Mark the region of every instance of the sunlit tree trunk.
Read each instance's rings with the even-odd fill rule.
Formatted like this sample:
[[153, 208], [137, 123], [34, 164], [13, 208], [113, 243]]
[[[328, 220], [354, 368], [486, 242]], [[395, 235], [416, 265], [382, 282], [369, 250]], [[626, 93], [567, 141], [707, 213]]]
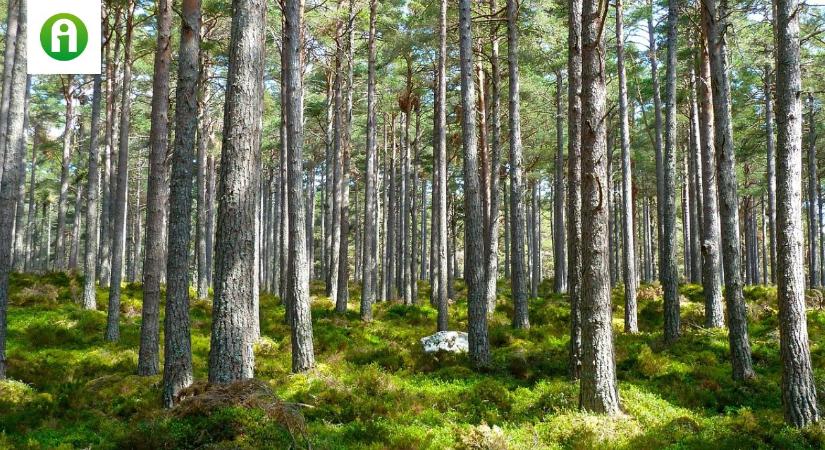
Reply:
[[85, 272], [83, 297], [81, 303], [84, 309], [92, 310], [96, 309], [96, 294], [97, 238], [99, 231], [99, 212], [98, 208], [100, 175], [98, 164], [100, 159], [99, 146], [102, 87], [101, 75], [94, 75], [93, 88], [91, 127], [89, 146], [88, 173], [87, 183], [86, 238], [84, 254], [84, 268]]
[[8, 125], [5, 143], [0, 143], [0, 152], [5, 152], [4, 175], [0, 185], [0, 380], [6, 379], [7, 371], [6, 351], [7, 329], [7, 316], [9, 289], [9, 276], [11, 269], [12, 236], [15, 204], [16, 205], [19, 179], [22, 175], [19, 170], [23, 158], [24, 124], [25, 107], [32, 77], [27, 77], [26, 47], [27, 19], [27, 6], [25, 0], [19, 0], [19, 4], [16, 45], [15, 46], [14, 64], [9, 85]]
[[611, 415], [615, 415], [620, 412], [613, 344], [608, 258], [607, 200], [610, 190], [607, 180], [606, 124], [604, 119], [606, 112], [606, 96], [604, 63], [605, 45], [601, 32], [605, 13], [599, 10], [600, 5], [608, 6], [596, 0], [584, 0], [582, 7], [582, 104], [581, 108], [582, 130], [582, 265], [583, 269], [582, 286], [582, 354], [580, 406], [583, 410]]
[[134, 5], [130, 0], [127, 9], [126, 29], [124, 51], [124, 63], [120, 112], [118, 164], [116, 193], [113, 197], [113, 221], [111, 255], [111, 281], [109, 289], [109, 298], [107, 328], [105, 335], [106, 340], [111, 342], [118, 341], [120, 336], [119, 321], [122, 271], [125, 242], [125, 225], [127, 209], [129, 143], [131, 104], [132, 52], [132, 41]]
[[[490, 358], [487, 318], [487, 300], [485, 292], [483, 233], [483, 215], [480, 192], [477, 142], [475, 116], [475, 91], [473, 74], [472, 23], [471, 0], [459, 0], [459, 26], [462, 116], [462, 135], [464, 155], [465, 239], [465, 263], [467, 267], [467, 287], [469, 354], [472, 364], [477, 367], [489, 366]], [[515, 11], [515, 5], [511, 5], [509, 0], [507, 6]], [[511, 85], [515, 82], [511, 75]]]
[[582, 0], [568, 0], [568, 140], [567, 231], [568, 285], [571, 313], [570, 351], [569, 370], [572, 379], [580, 379], [582, 346], [581, 339], [581, 292], [582, 284], [581, 240], [582, 224], [581, 218], [582, 210], [581, 183], [581, 126], [582, 58]]
[[377, 227], [375, 210], [377, 205], [377, 179], [376, 106], [376, 38], [377, 0], [370, 0], [368, 56], [367, 129], [365, 180], [364, 237], [364, 273], [362, 279], [362, 286], [360, 312], [363, 321], [372, 321], [372, 306], [376, 299], [377, 265], [375, 260], [377, 243]]
[[777, 171], [776, 175], [777, 187], [777, 275], [779, 308], [780, 350], [782, 365], [782, 401], [785, 419], [790, 425], [798, 427], [806, 426], [819, 420], [816, 391], [809, 347], [806, 316], [802, 211], [802, 124], [801, 79], [798, 4], [796, 0], [775, 0], [776, 16], [775, 21], [777, 41], [776, 61], [777, 77]]
[[302, 186], [303, 172], [303, 86], [302, 34], [303, 0], [285, 0], [284, 50], [286, 63], [284, 86], [287, 94], [286, 117], [288, 140], [288, 178], [290, 213], [289, 225], [292, 242], [289, 253], [289, 284], [288, 288], [289, 304], [293, 309], [292, 315], [293, 321], [291, 329], [292, 351], [292, 372], [303, 372], [315, 366], [314, 352], [312, 338], [312, 326], [309, 299], [309, 284], [305, 242], [306, 238], [303, 220], [304, 210]]
[[702, 22], [708, 41], [711, 84], [713, 93], [714, 125], [717, 179], [720, 211], [726, 309], [733, 371], [733, 378], [737, 380], [749, 379], [755, 375], [753, 370], [748, 335], [746, 309], [742, 291], [741, 268], [741, 252], [739, 230], [737, 181], [731, 119], [731, 102], [725, 31], [728, 26], [728, 13], [727, 0], [721, 0], [717, 9], [716, 0], [704, 0], [702, 10]]
[[146, 223], [147, 242], [143, 275], [143, 299], [140, 348], [138, 362], [138, 375], [156, 375], [159, 370], [159, 328], [160, 292], [162, 273], [166, 268], [164, 245], [166, 224], [164, 219], [168, 192], [167, 177], [167, 166], [169, 91], [171, 53], [172, 4], [167, 0], [159, 0], [155, 12], [158, 30], [154, 64], [151, 122], [150, 134], [149, 179], [147, 192]]
[[215, 284], [209, 372], [209, 381], [213, 383], [227, 383], [252, 377], [254, 366], [253, 343], [250, 333], [253, 322], [251, 307], [253, 298], [254, 254], [256, 195], [259, 168], [264, 60], [266, 3], [261, 0], [233, 0], [233, 14], [229, 58], [229, 67], [224, 118], [223, 148], [218, 193], [219, 202], [217, 220], [215, 259]]
[[622, 216], [623, 274], [625, 307], [624, 324], [624, 332], [633, 333], [638, 332], [636, 289], [636, 276], [633, 214], [632, 171], [630, 149], [630, 131], [628, 115], [627, 85], [624, 61], [624, 45], [623, 12], [622, 0], [617, 0], [616, 7], [616, 22], [617, 60], [619, 84], [619, 117], [621, 141], [622, 175]]
[[507, 0], [508, 46], [509, 94], [510, 163], [510, 198], [512, 286], [512, 293], [514, 305], [513, 325], [517, 328], [529, 328], [528, 297], [528, 274], [525, 265], [525, 224], [526, 218], [524, 200], [524, 190], [520, 112], [520, 101], [518, 37], [518, 5], [516, 0]]

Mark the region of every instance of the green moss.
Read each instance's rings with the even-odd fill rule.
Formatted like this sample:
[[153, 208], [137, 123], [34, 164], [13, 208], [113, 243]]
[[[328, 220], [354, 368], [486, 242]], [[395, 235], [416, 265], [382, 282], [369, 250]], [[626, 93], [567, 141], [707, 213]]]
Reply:
[[[419, 283], [419, 304], [409, 307], [393, 302], [375, 304], [374, 321], [366, 325], [358, 319], [355, 290], [348, 313], [336, 315], [319, 282], [313, 282], [313, 322], [318, 368], [306, 374], [291, 374], [290, 331], [283, 321], [284, 309], [277, 296], [261, 295], [261, 341], [256, 344], [256, 375], [281, 399], [296, 407], [305, 420], [307, 441], [298, 440], [298, 448], [340, 449], [583, 448], [655, 449], [662, 448], [823, 448], [825, 433], [820, 425], [800, 430], [783, 425], [779, 388], [780, 379], [775, 288], [749, 287], [745, 290], [751, 316], [750, 331], [758, 379], [745, 384], [732, 382], [726, 330], [703, 330], [703, 302], [701, 285], [682, 285], [683, 337], [670, 347], [663, 344], [661, 287], [655, 284], [639, 288], [641, 334], [622, 334], [622, 287], [613, 291], [616, 358], [623, 417], [609, 418], [578, 411], [578, 384], [568, 380], [569, 306], [567, 297], [550, 294], [550, 279], [541, 283], [540, 298], [530, 300], [531, 330], [512, 330], [508, 284], [502, 279], [496, 311], [489, 317], [493, 365], [482, 373], [472, 369], [465, 355], [424, 355], [418, 339], [433, 332], [437, 313], [428, 303], [428, 286]], [[9, 374], [15, 381], [0, 382], [0, 448], [287, 448], [294, 443], [287, 430], [261, 408], [226, 405], [202, 413], [182, 415], [160, 409], [160, 376], [135, 376], [140, 323], [141, 285], [124, 285], [120, 322], [122, 338], [119, 343], [105, 343], [107, 292], [99, 289], [98, 311], [83, 311], [76, 302], [76, 286], [82, 286], [82, 278], [61, 274], [13, 275], [9, 321]], [[195, 379], [206, 379], [211, 327], [211, 300], [191, 300], [192, 344]], [[809, 313], [809, 330], [817, 386], [825, 384], [825, 311], [813, 308]], [[466, 329], [465, 285], [459, 279], [456, 302], [450, 306], [450, 329]]]

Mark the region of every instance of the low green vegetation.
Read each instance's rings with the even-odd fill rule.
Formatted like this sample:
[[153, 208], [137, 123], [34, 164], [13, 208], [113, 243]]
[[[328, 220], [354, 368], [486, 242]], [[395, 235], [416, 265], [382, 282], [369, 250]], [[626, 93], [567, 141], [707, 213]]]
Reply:
[[[273, 448], [465, 449], [604, 448], [648, 449], [669, 448], [823, 448], [825, 435], [821, 427], [798, 430], [784, 426], [780, 404], [776, 290], [757, 286], [747, 289], [753, 351], [758, 379], [745, 385], [731, 382], [725, 331], [703, 329], [701, 286], [683, 286], [683, 337], [672, 347], [662, 345], [662, 303], [657, 286], [642, 286], [640, 293], [640, 335], [622, 335], [621, 291], [615, 291], [616, 361], [624, 415], [614, 419], [577, 411], [578, 386], [567, 377], [569, 311], [565, 298], [548, 294], [545, 283], [541, 298], [531, 302], [531, 330], [513, 330], [509, 325], [506, 287], [490, 325], [493, 365], [486, 373], [475, 373], [461, 357], [430, 357], [422, 353], [418, 340], [433, 331], [437, 312], [427, 304], [428, 287], [421, 285], [421, 307], [386, 303], [376, 305], [374, 323], [362, 324], [355, 310], [337, 316], [328, 300], [314, 297], [313, 314], [318, 369], [308, 374], [290, 374], [289, 332], [282, 319], [285, 311], [274, 297], [262, 297], [262, 338], [256, 349], [256, 381], [216, 389], [205, 385], [209, 344], [211, 304], [193, 300], [191, 311], [196, 384], [179, 407], [167, 412], [159, 407], [160, 376], [142, 378], [135, 375], [140, 321], [140, 285], [126, 286], [122, 308], [122, 337], [120, 343], [104, 343], [106, 293], [100, 291], [98, 311], [84, 311], [76, 305], [82, 280], [62, 274], [13, 276], [9, 324], [9, 380], [0, 384], [0, 448]], [[812, 294], [809, 327], [817, 386], [825, 387], [825, 350], [820, 344], [825, 333], [825, 317]], [[451, 306], [451, 328], [462, 329], [466, 326], [466, 305], [460, 301]], [[320, 295], [321, 285], [314, 285], [313, 292]]]

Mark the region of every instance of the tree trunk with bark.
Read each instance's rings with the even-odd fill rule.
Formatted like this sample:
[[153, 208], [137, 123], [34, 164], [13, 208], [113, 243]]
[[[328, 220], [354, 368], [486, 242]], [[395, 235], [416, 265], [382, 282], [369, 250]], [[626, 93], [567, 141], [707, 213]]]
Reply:
[[253, 298], [254, 254], [256, 195], [259, 168], [264, 60], [266, 3], [261, 0], [233, 0], [233, 14], [229, 58], [229, 67], [224, 115], [223, 146], [218, 194], [219, 199], [217, 221], [215, 259], [215, 284], [209, 372], [209, 382], [222, 384], [252, 378], [254, 369], [253, 343], [250, 332], [253, 322], [251, 307]]
[[581, 117], [582, 69], [582, 0], [568, 0], [568, 137], [567, 230], [568, 286], [571, 312], [570, 353], [569, 368], [571, 378], [575, 380], [580, 378], [582, 349], [581, 332], [581, 303], [582, 275], [581, 244], [582, 222], [581, 218], [582, 208], [581, 185], [581, 132], [582, 128]]
[[303, 0], [286, 0], [285, 5], [284, 49], [286, 65], [285, 72], [285, 87], [287, 95], [287, 109], [288, 158], [289, 162], [288, 175], [290, 223], [290, 233], [293, 243], [290, 248], [288, 271], [290, 275], [288, 288], [289, 304], [293, 309], [292, 316], [292, 369], [295, 373], [309, 370], [315, 366], [311, 314], [309, 300], [309, 285], [304, 224], [301, 219], [304, 213], [302, 185], [303, 171], [303, 127], [302, 32]]
[[200, 75], [200, 60], [201, 0], [184, 0], [182, 4], [180, 46], [178, 57], [178, 66], [176, 96], [175, 132], [170, 183], [168, 235], [169, 257], [166, 264], [167, 280], [164, 331], [163, 403], [166, 408], [173, 406], [180, 391], [193, 382], [189, 310], [189, 251], [191, 236], [191, 215], [193, 175], [193, 162], [197, 145], [198, 119], [198, 84]]
[[581, 107], [582, 139], [582, 278], [582, 358], [580, 396], [580, 407], [586, 411], [615, 415], [620, 412], [613, 344], [608, 258], [607, 200], [610, 190], [607, 180], [607, 158], [605, 113], [606, 94], [604, 62], [605, 46], [601, 32], [606, 14], [598, 8], [607, 5], [595, 0], [584, 0], [582, 7], [582, 103]]
[[[140, 346], [137, 371], [139, 375], [149, 376], [159, 373], [160, 307], [160, 293], [162, 274], [166, 267], [164, 245], [166, 222], [166, 203], [168, 198], [167, 171], [166, 163], [168, 142], [168, 133], [169, 87], [172, 50], [171, 45], [172, 7], [170, 0], [159, 0], [156, 7], [157, 39], [154, 66], [150, 135], [149, 178], [147, 191], [146, 220], [147, 245], [145, 255], [143, 278], [143, 299]], [[184, 255], [174, 255], [174, 257], [184, 257]]]
[[27, 19], [27, 0], [19, 0], [19, 6], [14, 62], [9, 86], [8, 125], [6, 137], [4, 148], [0, 149], [5, 154], [3, 179], [0, 183], [0, 380], [6, 379], [7, 371], [6, 350], [7, 328], [7, 314], [9, 294], [9, 276], [11, 271], [13, 216], [15, 206], [17, 202], [18, 185], [21, 174], [19, 170], [23, 156], [23, 144], [25, 131], [23, 127], [26, 104], [31, 81], [31, 77], [27, 77], [26, 49]]
[[525, 265], [525, 226], [526, 216], [524, 203], [525, 199], [523, 173], [523, 163], [520, 116], [520, 95], [518, 55], [518, 5], [516, 0], [507, 0], [508, 47], [509, 95], [510, 162], [510, 216], [511, 224], [510, 228], [511, 236], [512, 292], [514, 308], [513, 326], [517, 328], [529, 328], [528, 295], [528, 274]]
[[105, 336], [106, 340], [112, 342], [118, 341], [120, 333], [119, 322], [122, 270], [125, 245], [125, 226], [127, 210], [129, 146], [132, 64], [132, 37], [134, 9], [134, 3], [130, 0], [127, 9], [126, 29], [124, 51], [124, 64], [120, 111], [118, 164], [116, 194], [113, 198], [113, 221], [111, 255], [111, 266], [107, 328]]
[[96, 309], [96, 277], [97, 255], [97, 238], [99, 231], [99, 212], [98, 208], [100, 175], [98, 164], [100, 159], [99, 154], [99, 140], [102, 88], [101, 75], [94, 75], [93, 90], [91, 124], [89, 147], [87, 189], [86, 226], [86, 238], [84, 254], [84, 265], [85, 271], [83, 296], [81, 302], [84, 309], [91, 310]]
[[376, 299], [377, 271], [376, 257], [377, 237], [376, 209], [377, 205], [377, 153], [376, 130], [377, 126], [376, 95], [376, 36], [377, 0], [370, 0], [368, 52], [367, 132], [366, 141], [365, 194], [364, 223], [364, 271], [362, 279], [362, 287], [360, 309], [361, 319], [368, 322], [372, 320], [372, 306]]
[[662, 205], [662, 238], [660, 242], [660, 275], [664, 292], [664, 337], [666, 342], [674, 342], [680, 336], [680, 301], [678, 289], [678, 275], [676, 249], [676, 206], [675, 202], [676, 192], [675, 184], [676, 170], [676, 106], [677, 35], [678, 9], [677, 0], [668, 0], [667, 37], [667, 60], [666, 64], [664, 154], [662, 160], [662, 191], [659, 198]]
[[748, 335], [746, 309], [742, 291], [741, 268], [741, 253], [739, 229], [737, 186], [730, 107], [731, 103], [726, 40], [724, 32], [728, 25], [728, 15], [727, 0], [722, 0], [717, 8], [716, 0], [704, 0], [702, 10], [703, 25], [708, 41], [712, 91], [713, 95], [715, 150], [721, 225], [721, 238], [724, 266], [725, 298], [733, 374], [735, 381], [754, 378]]
[[803, 427], [819, 420], [816, 391], [811, 362], [806, 319], [803, 235], [801, 203], [802, 199], [802, 103], [799, 94], [802, 88], [801, 77], [798, 4], [797, 0], [775, 0], [777, 49], [776, 54], [777, 82], [777, 174], [777, 274], [780, 327], [780, 353], [782, 364], [782, 402], [786, 421], [792, 426]]
[[[465, 263], [467, 267], [468, 336], [470, 360], [475, 367], [487, 367], [490, 362], [487, 316], [487, 300], [485, 290], [483, 234], [483, 214], [481, 202], [475, 117], [475, 92], [473, 72], [472, 23], [471, 0], [459, 0], [459, 30], [462, 109], [462, 131], [464, 156], [465, 238]], [[508, 11], [512, 8], [515, 13], [515, 5], [509, 5], [514, 1], [508, 0]]]
[[624, 329], [626, 333], [638, 333], [636, 290], [636, 280], [635, 253], [632, 194], [632, 171], [630, 149], [630, 131], [628, 115], [627, 86], [626, 75], [624, 63], [624, 40], [622, 0], [617, 0], [616, 7], [616, 20], [617, 60], [619, 83], [619, 104], [622, 168], [622, 221], [623, 269], [624, 295], [625, 304]]

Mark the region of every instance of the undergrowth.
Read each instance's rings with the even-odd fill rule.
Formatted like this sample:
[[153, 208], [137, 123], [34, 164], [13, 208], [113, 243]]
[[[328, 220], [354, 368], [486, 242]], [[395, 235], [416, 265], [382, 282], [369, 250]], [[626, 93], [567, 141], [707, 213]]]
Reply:
[[[578, 411], [578, 385], [568, 379], [569, 309], [566, 297], [549, 294], [549, 283], [543, 283], [539, 298], [530, 301], [531, 329], [514, 331], [510, 325], [509, 287], [501, 283], [498, 306], [489, 321], [493, 365], [483, 373], [471, 370], [465, 356], [433, 358], [422, 353], [418, 339], [433, 332], [437, 313], [428, 303], [428, 288], [422, 284], [418, 306], [377, 303], [371, 324], [359, 321], [355, 290], [348, 313], [336, 315], [320, 284], [312, 285], [314, 338], [318, 367], [307, 374], [290, 373], [290, 343], [282, 306], [274, 296], [261, 297], [262, 338], [256, 345], [256, 380], [225, 387], [205, 385], [209, 344], [211, 302], [193, 300], [191, 310], [195, 385], [186, 391], [181, 405], [167, 412], [160, 408], [160, 376], [136, 377], [141, 292], [139, 284], [124, 286], [120, 342], [107, 344], [103, 339], [106, 320], [107, 292], [99, 291], [97, 311], [84, 311], [76, 304], [81, 278], [62, 274], [13, 275], [10, 302], [8, 356], [10, 381], [0, 382], [0, 448], [169, 448], [462, 449], [605, 448], [640, 449], [677, 448], [823, 448], [825, 434], [819, 426], [798, 430], [783, 425], [780, 398], [776, 292], [773, 287], [746, 287], [754, 362], [758, 377], [749, 383], [732, 382], [726, 331], [703, 329], [701, 286], [686, 285], [681, 288], [683, 335], [673, 346], [663, 345], [661, 288], [652, 284], [640, 287], [640, 334], [622, 334], [622, 288], [614, 290], [614, 325], [619, 388], [624, 414], [616, 419]], [[825, 399], [825, 350], [820, 344], [825, 333], [825, 313], [819, 309], [821, 295], [809, 294], [809, 329], [817, 388]], [[464, 286], [458, 282], [458, 301], [450, 307], [450, 329], [466, 329]]]

